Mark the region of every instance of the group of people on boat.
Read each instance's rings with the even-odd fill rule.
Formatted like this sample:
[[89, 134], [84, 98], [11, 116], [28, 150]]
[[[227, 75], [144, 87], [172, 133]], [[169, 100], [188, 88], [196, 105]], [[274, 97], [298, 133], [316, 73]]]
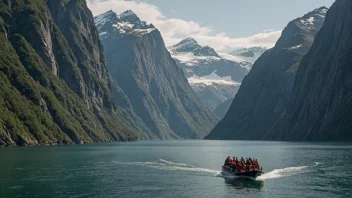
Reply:
[[240, 160], [236, 157], [231, 158], [229, 155], [225, 161], [224, 166], [230, 169], [234, 172], [238, 172], [257, 171], [262, 171], [262, 168], [259, 163], [258, 160], [250, 157], [245, 159], [242, 156]]

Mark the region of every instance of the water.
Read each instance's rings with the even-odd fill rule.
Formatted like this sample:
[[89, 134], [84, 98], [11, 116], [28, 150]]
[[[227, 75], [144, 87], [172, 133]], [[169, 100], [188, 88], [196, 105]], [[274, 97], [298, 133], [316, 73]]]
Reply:
[[[145, 141], [147, 142], [123, 143], [45, 147], [0, 148], [0, 197], [4, 198], [9, 197], [203, 197], [348, 197], [352, 197], [352, 145], [346, 144], [336, 144], [268, 142], [226, 141]], [[228, 155], [245, 156], [251, 156], [259, 159], [266, 173], [255, 181], [224, 177], [220, 172], [222, 163]]]

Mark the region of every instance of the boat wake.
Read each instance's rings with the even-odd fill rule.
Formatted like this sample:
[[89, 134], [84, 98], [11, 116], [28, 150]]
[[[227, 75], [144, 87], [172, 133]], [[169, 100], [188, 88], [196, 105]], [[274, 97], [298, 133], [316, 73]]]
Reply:
[[[143, 166], [157, 169], [161, 170], [178, 171], [176, 170], [183, 171], [198, 172], [209, 173], [217, 177], [222, 177], [226, 179], [235, 179], [239, 177], [225, 174], [224, 175], [221, 171], [204, 168], [198, 167], [192, 165], [164, 160], [165, 159], [159, 159], [158, 161], [150, 162], [123, 162], [113, 161], [113, 163], [125, 165], [136, 166]], [[306, 166], [290, 167], [279, 169], [275, 169], [260, 176], [255, 180], [262, 181], [270, 179], [274, 179], [284, 177], [292, 176], [298, 174], [307, 173], [312, 171], [312, 167], [317, 166], [322, 163], [315, 162], [315, 165], [310, 166]]]
[[317, 166], [323, 163], [315, 162], [315, 165], [309, 166], [288, 167], [287, 168], [279, 169], [275, 169], [258, 177], [256, 180], [260, 180], [262, 181], [270, 179], [280, 178], [282, 177], [286, 177], [298, 174], [307, 173], [313, 171], [309, 168]]
[[173, 162], [162, 159], [157, 160], [159, 161], [153, 162], [123, 162], [113, 161], [113, 163], [128, 165], [137, 166], [143, 166], [157, 169], [164, 170], [169, 170], [174, 171], [179, 170], [183, 171], [200, 172], [209, 173], [213, 174], [218, 175], [222, 172], [221, 171], [204, 168], [197, 167], [195, 166], [182, 163]]

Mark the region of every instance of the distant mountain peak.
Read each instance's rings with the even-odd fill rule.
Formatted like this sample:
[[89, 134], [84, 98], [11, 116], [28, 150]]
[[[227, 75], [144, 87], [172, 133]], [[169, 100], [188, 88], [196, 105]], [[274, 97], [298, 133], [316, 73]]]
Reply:
[[116, 23], [119, 17], [114, 11], [110, 10], [106, 12], [95, 17], [94, 16], [94, 21], [96, 25], [98, 28], [99, 29], [103, 26], [108, 22]]
[[308, 19], [312, 17], [314, 18], [318, 17], [321, 18], [325, 18], [326, 14], [328, 10], [329, 9], [325, 7], [322, 7], [318, 8], [306, 14], [302, 17], [300, 18], [304, 19]]
[[108, 16], [106, 15], [116, 14], [113, 10], [110, 10], [106, 12], [101, 15], [105, 15]]
[[322, 7], [318, 8], [306, 14], [302, 17], [295, 20], [308, 20], [310, 25], [312, 25], [314, 21], [320, 21], [324, 20], [325, 17], [328, 10], [329, 9], [325, 7]]
[[182, 50], [181, 51], [185, 50], [186, 51], [190, 51], [195, 50], [201, 48], [201, 47], [197, 42], [196, 40], [190, 37], [188, 37], [182, 40], [182, 41], [171, 47], [173, 49], [177, 51], [178, 51]]
[[121, 19], [122, 18], [132, 16], [137, 16], [132, 10], [128, 10], [120, 14]]
[[278, 47], [278, 49], [284, 49], [299, 51], [305, 51], [310, 48], [311, 44], [310, 40], [314, 40], [314, 35], [319, 31], [325, 20], [326, 14], [328, 10], [326, 7], [320, 7], [306, 14], [302, 17], [297, 18], [288, 24], [283, 31], [281, 36], [276, 44]]
[[156, 30], [154, 26], [150, 24], [149, 26], [145, 21], [141, 21], [138, 17], [133, 11], [129, 10], [126, 11], [119, 15], [118, 15], [113, 11], [111, 10], [95, 17], [94, 18], [95, 23], [100, 31], [103, 27], [103, 30], [100, 34], [100, 36], [107, 36], [107, 34], [115, 33], [122, 34], [137, 34], [141, 35], [148, 34], [153, 31]]
[[198, 44], [198, 43], [195, 39], [191, 37], [188, 37], [184, 39], [179, 43], [193, 43]]
[[325, 15], [327, 13], [328, 9], [327, 7], [323, 6], [321, 7], [316, 9], [312, 12], [316, 12], [321, 13]]
[[208, 46], [203, 46], [199, 45], [197, 41], [193, 38], [189, 37], [187, 37], [177, 44], [173, 46], [170, 47], [171, 50], [180, 53], [184, 52], [185, 53], [191, 53], [195, 55], [196, 56], [211, 56], [220, 57], [213, 48], [212, 48]]

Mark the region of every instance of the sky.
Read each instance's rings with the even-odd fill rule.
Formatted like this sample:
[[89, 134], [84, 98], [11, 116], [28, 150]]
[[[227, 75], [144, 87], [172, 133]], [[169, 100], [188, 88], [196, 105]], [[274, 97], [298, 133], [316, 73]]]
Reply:
[[140, 18], [148, 23], [152, 23], [160, 31], [167, 46], [173, 45], [187, 37], [193, 37], [202, 45], [207, 45], [216, 49], [214, 50], [227, 52], [237, 48], [258, 46], [269, 47], [273, 47], [280, 36], [281, 32], [290, 21], [322, 6], [330, 7], [335, 0], [215, 0], [113, 0], [88, 0], [88, 6], [92, 11], [94, 16], [112, 10], [119, 14], [129, 9], [136, 13]]

